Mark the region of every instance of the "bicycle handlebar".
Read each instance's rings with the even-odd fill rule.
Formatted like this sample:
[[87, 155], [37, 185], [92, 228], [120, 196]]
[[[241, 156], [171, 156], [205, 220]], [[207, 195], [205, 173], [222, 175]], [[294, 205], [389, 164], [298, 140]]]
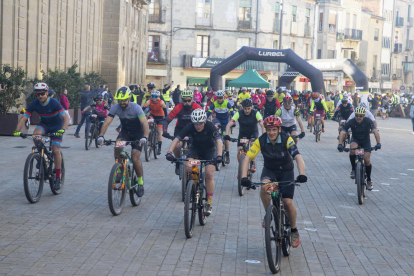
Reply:
[[20, 137], [24, 138], [36, 136], [49, 137], [56, 136], [56, 133], [39, 134], [25, 134], [21, 133], [20, 136]]
[[[117, 141], [119, 140], [104, 140], [103, 144], [108, 146], [112, 144], [113, 143], [119, 142]], [[120, 140], [120, 141], [125, 142], [126, 142], [126, 146], [127, 145], [138, 143], [141, 143], [138, 141], [124, 141]]]
[[[346, 152], [349, 152], [351, 150], [363, 149], [361, 148], [344, 148], [345, 153]], [[364, 148], [364, 151], [369, 150], [373, 150], [377, 151], [378, 150], [374, 147], [370, 147], [372, 148]]]
[[300, 186], [296, 180], [291, 180], [293, 181], [283, 181], [279, 182], [275, 181], [267, 182], [252, 182], [251, 185], [258, 186], [260, 186], [270, 184], [277, 184], [281, 186], [287, 186], [291, 185]]
[[[174, 163], [190, 161], [189, 159], [183, 158], [176, 158], [171, 162]], [[214, 162], [215, 164], [215, 160], [200, 160], [194, 159], [194, 161], [200, 161], [198, 162], [203, 163]]]

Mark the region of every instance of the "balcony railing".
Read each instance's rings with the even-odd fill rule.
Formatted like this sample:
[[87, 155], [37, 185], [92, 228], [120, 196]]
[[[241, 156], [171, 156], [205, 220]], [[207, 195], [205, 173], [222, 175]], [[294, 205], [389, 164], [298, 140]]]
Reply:
[[280, 19], [276, 19], [275, 17], [273, 27], [273, 32], [277, 32], [280, 33]]
[[412, 40], [408, 40], [405, 48], [406, 51], [413, 51], [414, 47], [414, 41]]
[[403, 27], [404, 23], [404, 18], [400, 17], [397, 17], [396, 20], [396, 27]]
[[345, 33], [341, 31], [338, 31], [336, 36], [336, 40], [339, 41], [343, 41], [345, 38]]
[[403, 72], [405, 73], [409, 73], [414, 71], [414, 63], [412, 62], [403, 62]]
[[305, 24], [304, 31], [304, 36], [312, 36], [311, 33], [311, 27], [306, 25]]
[[167, 57], [168, 53], [167, 51], [164, 51], [160, 52], [148, 52], [147, 55], [147, 63], [160, 64], [166, 64], [168, 59]]
[[362, 40], [362, 30], [355, 29], [351, 29], [347, 28], [344, 33], [344, 38], [350, 40]]
[[393, 72], [392, 77], [394, 80], [397, 79], [401, 79], [403, 74], [402, 75], [402, 70], [404, 69], [394, 69]]
[[400, 43], [395, 43], [394, 46], [394, 53], [401, 53], [402, 51], [402, 44]]
[[252, 28], [251, 20], [239, 20], [238, 23], [238, 29], [251, 30]]

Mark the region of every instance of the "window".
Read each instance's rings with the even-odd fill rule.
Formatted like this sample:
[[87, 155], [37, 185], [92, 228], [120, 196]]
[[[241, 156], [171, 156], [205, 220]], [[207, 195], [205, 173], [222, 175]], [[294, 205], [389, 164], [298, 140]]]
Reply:
[[291, 45], [290, 46], [291, 50], [295, 52], [295, 42], [291, 42]]
[[336, 20], [337, 15], [332, 13], [330, 13], [329, 16], [329, 27], [328, 31], [331, 33], [336, 33]]
[[240, 0], [239, 7], [239, 13], [238, 24], [238, 28], [243, 29], [251, 29], [251, 4], [252, 6], [251, 0]]
[[377, 41], [379, 40], [379, 29], [377, 28], [375, 28], [374, 33], [374, 40]]
[[249, 38], [237, 38], [237, 47], [236, 51], [240, 49], [241, 47], [245, 46], [249, 47], [250, 45], [249, 46], [250, 42], [249, 44]]
[[160, 0], [152, 0], [149, 6], [149, 21], [151, 22], [155, 22], [160, 21]]
[[350, 28], [350, 13], [347, 13], [346, 16], [346, 28]]
[[329, 50], [327, 51], [328, 53], [328, 57], [326, 58], [331, 59], [335, 59], [335, 50]]
[[317, 59], [321, 59], [322, 57], [322, 51], [323, 50], [319, 49], [318, 48]]
[[355, 13], [353, 16], [353, 29], [356, 29], [357, 23], [357, 16]]
[[344, 50], [344, 55], [342, 56], [346, 59], [350, 58], [349, 57], [349, 51], [348, 50]]
[[355, 62], [357, 57], [356, 56], [356, 52], [355, 51], [351, 51], [351, 59], [354, 63]]
[[148, 61], [157, 62], [158, 62], [159, 58], [160, 40], [160, 36], [150, 35], [148, 37]]
[[323, 29], [323, 13], [320, 13], [319, 24], [319, 31], [322, 31]]
[[197, 25], [206, 26], [210, 26], [211, 10], [211, 0], [197, 0]]
[[306, 19], [305, 23], [307, 27], [308, 26], [310, 25], [310, 9], [306, 9], [306, 16], [305, 14], [306, 18]]
[[274, 27], [274, 32], [280, 32], [280, 3], [275, 3], [275, 10]]
[[383, 37], [382, 42], [382, 48], [389, 49], [390, 49], [390, 38], [388, 37]]
[[279, 49], [279, 47], [278, 40], [274, 40], [273, 43], [273, 49]]
[[390, 71], [390, 65], [388, 64], [381, 64], [381, 74], [384, 75], [389, 75]]
[[198, 35], [197, 38], [197, 46], [196, 57], [201, 57], [205, 58], [209, 57], [209, 36]]
[[371, 76], [375, 79], [376, 78], [376, 74], [377, 60], [377, 55], [373, 55], [373, 63], [372, 67], [373, 69], [372, 73], [373, 71], [373, 76]]
[[296, 13], [297, 15], [297, 8], [296, 6], [292, 6], [292, 22], [296, 22], [297, 18]]

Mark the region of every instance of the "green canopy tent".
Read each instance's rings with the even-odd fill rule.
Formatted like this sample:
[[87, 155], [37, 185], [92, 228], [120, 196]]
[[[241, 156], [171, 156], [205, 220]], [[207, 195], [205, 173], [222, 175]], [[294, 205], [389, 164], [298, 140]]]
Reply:
[[249, 69], [242, 75], [238, 78], [234, 80], [229, 82], [228, 85], [230, 87], [241, 87], [260, 88], [270, 88], [271, 84], [269, 83], [264, 79], [260, 75], [255, 69]]

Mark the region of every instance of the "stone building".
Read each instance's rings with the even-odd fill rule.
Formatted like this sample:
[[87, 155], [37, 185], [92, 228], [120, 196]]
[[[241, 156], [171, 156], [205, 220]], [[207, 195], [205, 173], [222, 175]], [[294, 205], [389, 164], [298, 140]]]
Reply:
[[146, 44], [141, 42], [147, 41], [147, 19], [149, 0], [55, 0], [51, 1], [41, 0], [1, 0], [0, 11], [0, 64], [9, 64], [13, 66], [21, 66], [27, 73], [27, 78], [41, 77], [41, 70], [54, 69], [64, 69], [77, 62], [81, 73], [93, 71], [101, 72], [109, 84], [111, 91], [116, 90], [119, 86], [135, 82], [139, 83], [145, 81], [145, 64], [143, 60], [146, 50]]

